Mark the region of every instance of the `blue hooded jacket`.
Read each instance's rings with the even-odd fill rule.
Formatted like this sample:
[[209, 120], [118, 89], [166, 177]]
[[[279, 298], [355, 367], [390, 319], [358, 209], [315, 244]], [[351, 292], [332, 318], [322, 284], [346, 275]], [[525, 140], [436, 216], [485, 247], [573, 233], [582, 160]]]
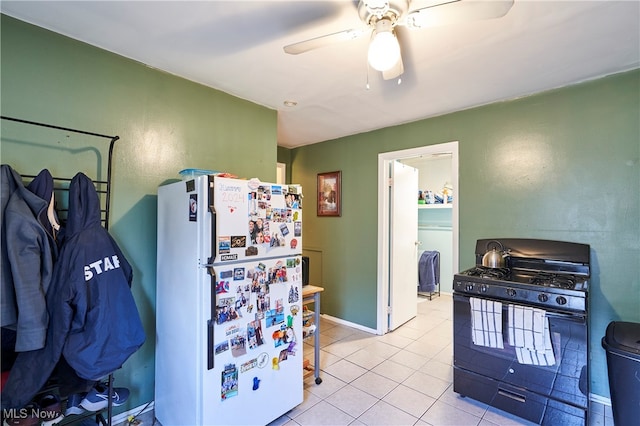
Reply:
[[15, 351], [29, 351], [44, 348], [49, 318], [46, 305], [46, 295], [52, 279], [53, 267], [57, 254], [57, 247], [52, 227], [47, 216], [47, 211], [53, 192], [53, 178], [47, 169], [42, 170], [27, 187], [23, 186], [21, 177], [9, 165], [2, 165], [2, 273], [1, 326], [10, 328], [16, 331]]
[[52, 319], [70, 325], [63, 353], [70, 366], [74, 368], [79, 376], [86, 379], [97, 380], [119, 368], [145, 341], [145, 333], [130, 288], [133, 276], [130, 265], [114, 240], [101, 224], [100, 202], [93, 183], [86, 175], [79, 173], [71, 180], [69, 196], [69, 211], [63, 243], [54, 273], [54, 282], [63, 281], [64, 291], [59, 294], [57, 306], [63, 311]]
[[113, 239], [101, 224], [100, 201], [92, 181], [82, 173], [78, 173], [71, 181], [69, 189], [69, 207], [64, 236], [47, 297], [50, 320], [46, 345], [42, 350], [21, 353], [16, 360], [2, 394], [2, 409], [23, 407], [39, 391], [51, 374], [61, 355], [80, 377], [89, 380], [98, 380], [119, 368], [145, 342], [145, 333], [130, 288], [132, 280], [132, 268]]

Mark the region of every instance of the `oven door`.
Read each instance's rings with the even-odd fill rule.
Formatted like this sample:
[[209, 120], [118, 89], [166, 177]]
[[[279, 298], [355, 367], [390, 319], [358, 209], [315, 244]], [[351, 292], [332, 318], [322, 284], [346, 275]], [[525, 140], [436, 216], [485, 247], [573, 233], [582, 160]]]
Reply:
[[511, 301], [500, 301], [502, 305], [502, 339], [504, 348], [482, 346], [474, 344], [472, 340], [472, 329], [470, 296], [454, 293], [454, 367], [531, 392], [582, 408], [588, 409], [588, 371], [587, 367], [588, 345], [586, 315], [565, 313], [546, 310], [554, 356], [553, 366], [534, 365], [525, 360], [519, 362], [515, 347], [509, 346], [508, 331], [508, 306]]

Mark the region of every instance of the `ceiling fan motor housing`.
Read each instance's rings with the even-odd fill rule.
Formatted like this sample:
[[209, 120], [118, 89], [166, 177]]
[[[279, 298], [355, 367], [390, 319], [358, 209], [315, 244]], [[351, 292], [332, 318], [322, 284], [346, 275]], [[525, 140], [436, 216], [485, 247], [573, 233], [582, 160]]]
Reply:
[[400, 17], [407, 13], [409, 9], [409, 0], [361, 0], [358, 5], [358, 13], [361, 20], [368, 26], [375, 27], [376, 22], [382, 19], [387, 18], [395, 25]]

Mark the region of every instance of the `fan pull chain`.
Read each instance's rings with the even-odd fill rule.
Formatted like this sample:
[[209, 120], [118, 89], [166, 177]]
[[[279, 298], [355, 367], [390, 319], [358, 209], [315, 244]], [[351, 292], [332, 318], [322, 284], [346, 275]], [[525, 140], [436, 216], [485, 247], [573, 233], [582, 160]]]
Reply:
[[367, 59], [366, 66], [366, 90], [370, 90], [369, 77], [369, 66], [368, 61]]

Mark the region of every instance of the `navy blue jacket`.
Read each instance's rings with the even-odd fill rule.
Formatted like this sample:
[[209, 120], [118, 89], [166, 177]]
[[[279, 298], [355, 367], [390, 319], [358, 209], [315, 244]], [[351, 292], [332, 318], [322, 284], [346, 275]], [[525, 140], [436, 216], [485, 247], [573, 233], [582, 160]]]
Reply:
[[69, 189], [69, 211], [64, 235], [47, 298], [50, 320], [45, 349], [20, 353], [2, 393], [2, 408], [16, 408], [24, 406], [40, 389], [49, 377], [61, 355], [82, 379], [97, 380], [117, 370], [144, 343], [145, 335], [130, 287], [132, 279], [132, 268], [115, 242], [101, 224], [100, 202], [92, 181], [82, 173], [78, 173], [71, 181]]

